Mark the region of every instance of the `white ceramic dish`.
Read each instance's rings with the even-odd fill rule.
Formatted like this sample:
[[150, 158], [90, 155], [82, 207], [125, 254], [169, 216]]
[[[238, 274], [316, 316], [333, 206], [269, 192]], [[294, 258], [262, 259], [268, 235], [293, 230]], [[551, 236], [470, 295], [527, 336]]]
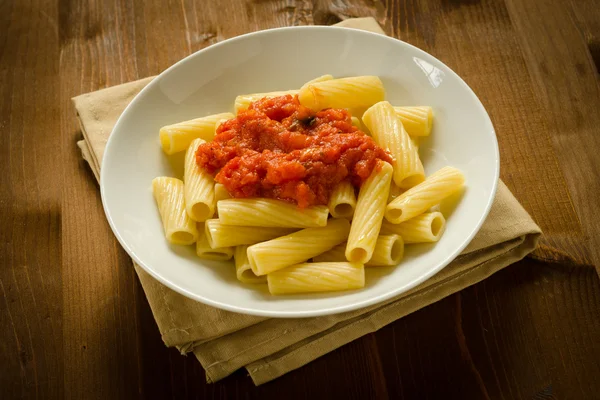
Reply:
[[[119, 241], [134, 260], [159, 281], [186, 296], [209, 305], [236, 312], [273, 317], [303, 317], [325, 315], [348, 311], [378, 303], [409, 290], [434, 275], [454, 259], [474, 237], [489, 212], [496, 190], [499, 173], [499, 151], [493, 126], [482, 104], [465, 82], [439, 60], [419, 49], [393, 38], [353, 29], [330, 27], [292, 27], [256, 32], [225, 41], [191, 55], [165, 71], [138, 94], [120, 117], [106, 146], [101, 173], [101, 191], [104, 208], [110, 225]], [[427, 175], [448, 164], [465, 172], [467, 188], [449, 216], [445, 234], [436, 245], [411, 246], [400, 266], [392, 268], [373, 268], [368, 270], [366, 288], [357, 291], [291, 296], [271, 296], [266, 288], [244, 285], [237, 281], [232, 263], [211, 262], [196, 258], [193, 247], [170, 246], [164, 238], [160, 219], [151, 191], [151, 180], [158, 175], [182, 177], [177, 160], [167, 158], [159, 147], [158, 132], [161, 126], [206, 115], [232, 110], [235, 96], [239, 94], [296, 88], [308, 80], [324, 74], [332, 74], [336, 77], [360, 75], [379, 75], [385, 86], [388, 100], [395, 105], [431, 105], [435, 113], [434, 129], [430, 138], [422, 142], [421, 154]]]

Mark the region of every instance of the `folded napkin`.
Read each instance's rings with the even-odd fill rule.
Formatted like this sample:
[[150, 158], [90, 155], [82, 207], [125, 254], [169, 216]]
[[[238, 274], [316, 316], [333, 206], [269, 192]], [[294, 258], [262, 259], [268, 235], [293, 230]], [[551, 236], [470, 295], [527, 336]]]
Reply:
[[[176, 347], [183, 353], [193, 352], [205, 369], [207, 380], [213, 382], [223, 378], [242, 367], [247, 369], [255, 384], [264, 383], [301, 366], [363, 335], [375, 331], [389, 323], [480, 281], [501, 269], [521, 259], [536, 248], [541, 231], [503, 182], [499, 182], [498, 190], [490, 213], [480, 231], [461, 255], [435, 276], [412, 290], [388, 301], [355, 311], [329, 316], [301, 319], [275, 319], [238, 314], [214, 308], [191, 300], [173, 291], [155, 280], [140, 267], [134, 264], [165, 344]], [[84, 139], [77, 143], [98, 180], [104, 147], [116, 121], [128, 103], [152, 78], [137, 81], [82, 95], [73, 99], [78, 115]], [[343, 21], [339, 25], [384, 33], [371, 17]]]

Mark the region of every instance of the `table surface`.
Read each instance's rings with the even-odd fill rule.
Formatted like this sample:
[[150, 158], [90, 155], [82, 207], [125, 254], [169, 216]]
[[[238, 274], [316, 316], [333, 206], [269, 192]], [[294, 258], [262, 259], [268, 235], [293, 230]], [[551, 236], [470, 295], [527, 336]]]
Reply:
[[[115, 240], [104, 217], [97, 185], [74, 144], [80, 138], [71, 96], [157, 74], [186, 55], [223, 39], [259, 29], [290, 25], [331, 24], [350, 17], [374, 15], [388, 33], [436, 55], [467, 80], [488, 109], [500, 135], [521, 130], [522, 135], [534, 135], [502, 114], [512, 104], [525, 104], [518, 114], [522, 120], [536, 119], [551, 141], [596, 266], [600, 255], [600, 156], [600, 79], [600, 7], [597, 0], [240, 0], [204, 1], [116, 0], [112, 1], [27, 0], [0, 2], [0, 343], [0, 397], [91, 398], [282, 398], [331, 398], [336, 394], [348, 399], [451, 398], [600, 398], [600, 284], [594, 268], [547, 263], [526, 259], [469, 288], [361, 338], [271, 383], [256, 388], [242, 370], [215, 384], [206, 384], [203, 370], [193, 357], [185, 357], [163, 344], [131, 262]], [[511, 177], [503, 170], [503, 177], [510, 187]]]

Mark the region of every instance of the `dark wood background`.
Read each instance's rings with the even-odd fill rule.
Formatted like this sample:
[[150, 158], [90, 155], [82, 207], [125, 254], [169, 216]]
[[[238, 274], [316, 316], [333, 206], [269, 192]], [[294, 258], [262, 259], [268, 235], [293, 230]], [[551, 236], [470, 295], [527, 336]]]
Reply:
[[[591, 259], [598, 263], [600, 252], [600, 88], [598, 70], [600, 59], [600, 2], [596, 0], [194, 0], [18, 0], [0, 0], [0, 398], [224, 398], [265, 399], [274, 398], [423, 399], [447, 398], [490, 399], [541, 398], [600, 399], [600, 284], [595, 269], [525, 260], [507, 268], [491, 278], [345, 346], [281, 378], [257, 388], [242, 370], [218, 383], [208, 385], [198, 361], [165, 348], [129, 259], [113, 237], [104, 217], [97, 185], [74, 145], [79, 136], [71, 96], [156, 74], [193, 51], [229, 37], [265, 28], [303, 24], [331, 24], [355, 16], [375, 16], [389, 34], [425, 49], [448, 64], [474, 88], [492, 115], [504, 150], [503, 132], [517, 132], [525, 138], [533, 133], [506, 115], [507, 109], [525, 118], [536, 116], [535, 126], [548, 132], [586, 238], [590, 240]], [[518, 195], [518, 178], [504, 174]], [[504, 151], [503, 157], [520, 155]]]

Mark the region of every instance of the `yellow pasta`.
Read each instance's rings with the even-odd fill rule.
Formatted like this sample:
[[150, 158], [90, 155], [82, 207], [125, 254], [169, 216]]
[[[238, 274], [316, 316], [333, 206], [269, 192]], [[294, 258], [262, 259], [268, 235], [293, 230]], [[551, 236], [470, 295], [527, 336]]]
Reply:
[[267, 280], [270, 293], [275, 295], [299, 293], [322, 292], [348, 290], [364, 288], [365, 280], [364, 266], [360, 263], [338, 262], [326, 262], [324, 263], [305, 263], [296, 265], [267, 274]]
[[389, 102], [384, 101], [376, 104], [368, 109], [364, 114], [362, 118], [364, 123], [369, 129], [374, 140], [382, 147], [388, 150], [394, 158], [393, 164], [394, 170], [394, 182], [401, 188], [409, 188], [421, 182], [425, 179], [423, 166], [418, 154], [418, 149], [414, 144], [410, 137], [406, 132], [403, 126]]
[[194, 139], [199, 138], [208, 141], [212, 141], [214, 137], [217, 123], [224, 119], [230, 119], [235, 117], [230, 113], [221, 113], [174, 124], [162, 127], [159, 134], [161, 145], [164, 151], [168, 156], [178, 152], [186, 150]]
[[377, 239], [373, 255], [366, 266], [393, 266], [398, 265], [404, 254], [404, 242], [401, 236], [394, 234], [380, 235]]
[[238, 280], [244, 283], [267, 283], [267, 276], [257, 276], [252, 272], [250, 264], [248, 260], [247, 253], [247, 245], [242, 245], [235, 247], [234, 252], [234, 256], [236, 272], [236, 276]]
[[360, 189], [348, 240], [346, 251], [346, 257], [348, 261], [355, 262], [366, 263], [371, 259], [382, 222], [389, 192], [392, 175], [392, 167], [388, 163], [380, 161], [369, 177], [362, 185]]
[[392, 181], [390, 186], [390, 190], [387, 203], [388, 202], [389, 203], [397, 197], [402, 193], [405, 191], [397, 186], [393, 180]]
[[231, 198], [231, 197], [229, 193], [223, 184], [219, 183], [215, 183], [214, 189], [215, 197], [215, 202], [222, 200]]
[[388, 221], [395, 224], [401, 223], [417, 216], [459, 190], [463, 187], [465, 179], [463, 174], [458, 169], [451, 167], [444, 167], [433, 174], [420, 184], [408, 190], [387, 205], [385, 216]]
[[310, 84], [326, 81], [334, 79], [332, 78], [334, 77], [330, 74], [327, 74], [320, 76], [309, 81], [305, 83], [302, 87], [303, 87]]
[[201, 139], [194, 139], [186, 152], [184, 164], [185, 203], [187, 212], [190, 218], [201, 223], [214, 215], [215, 208], [214, 181], [213, 176], [200, 168], [196, 163], [196, 151], [199, 146], [206, 142]]
[[253, 244], [289, 234], [296, 230], [292, 228], [268, 227], [239, 226], [229, 225], [223, 225], [219, 219], [210, 219], [205, 222], [205, 232], [210, 246], [213, 248]]
[[[404, 242], [399, 235], [391, 234], [382, 235], [377, 238], [377, 239], [371, 259], [365, 265], [366, 267], [375, 266], [390, 266], [397, 265], [403, 257], [404, 251]], [[345, 243], [341, 243], [330, 250], [312, 258], [313, 262], [339, 262], [346, 261], [345, 253], [347, 244]]]
[[319, 82], [307, 84], [303, 86], [298, 95], [301, 104], [316, 111], [328, 108], [364, 109], [384, 99], [385, 93], [381, 80], [376, 76], [360, 76], [354, 77], [335, 79]]
[[219, 261], [225, 261], [230, 260], [233, 256], [234, 248], [232, 247], [212, 248], [209, 244], [208, 240], [205, 234], [204, 224], [200, 223], [198, 226], [199, 230], [199, 234], [198, 239], [196, 243], [196, 253], [200, 258]]
[[165, 177], [158, 177], [153, 179], [152, 184], [153, 194], [156, 201], [163, 224], [164, 233], [168, 241], [173, 244], [188, 245], [194, 243], [197, 239], [199, 234], [195, 222], [189, 218], [185, 208], [184, 191], [184, 184], [180, 179]]
[[399, 224], [393, 224], [387, 221], [382, 223], [381, 233], [401, 235], [405, 243], [417, 243], [438, 242], [444, 231], [446, 222], [444, 216], [439, 212], [426, 212]]
[[396, 114], [400, 119], [405, 129], [409, 135], [418, 137], [425, 136], [429, 136], [431, 132], [433, 121], [433, 111], [431, 107], [427, 106], [420, 106], [416, 107], [394, 107]]
[[241, 95], [237, 96], [235, 100], [234, 106], [236, 113], [243, 109], [247, 109], [251, 103], [259, 100], [266, 97], [269, 98], [282, 96], [287, 95], [295, 95], [299, 93], [299, 90], [288, 90], [284, 91], [277, 91], [262, 93], [257, 93]]
[[259, 276], [305, 261], [332, 248], [338, 244], [346, 240], [350, 229], [350, 225], [347, 219], [333, 219], [328, 222], [327, 226], [318, 228], [309, 228], [281, 237], [253, 245], [248, 248], [247, 253], [253, 272]]
[[328, 205], [331, 215], [335, 218], [352, 218], [356, 204], [356, 197], [354, 187], [349, 181], [342, 181], [334, 190], [331, 195]]
[[311, 227], [322, 227], [327, 225], [327, 220], [329, 213], [327, 206], [314, 206], [303, 209], [299, 209], [297, 205], [278, 200], [259, 198], [253, 198], [251, 199], [230, 199], [222, 200], [217, 203], [217, 207], [220, 221], [224, 224], [229, 225], [250, 226], [302, 228]]

